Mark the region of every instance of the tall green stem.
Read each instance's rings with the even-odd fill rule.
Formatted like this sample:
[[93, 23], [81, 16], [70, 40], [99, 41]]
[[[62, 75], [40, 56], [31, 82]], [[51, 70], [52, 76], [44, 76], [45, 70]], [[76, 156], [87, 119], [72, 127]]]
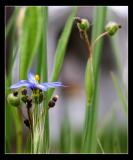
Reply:
[[[45, 82], [43, 81], [47, 82], [48, 80], [48, 75], [47, 77], [48, 73], [47, 60], [47, 32], [48, 16], [48, 7], [44, 7], [43, 10], [42, 9], [44, 19], [43, 24], [44, 26], [42, 34], [42, 42], [41, 40], [42, 46], [42, 52], [43, 50], [42, 59], [42, 69], [43, 67], [42, 74], [42, 81]], [[48, 152], [49, 150], [49, 120], [48, 107], [47, 103], [48, 105], [48, 96], [46, 91], [45, 96], [45, 100], [43, 104], [44, 110], [46, 110], [46, 115], [44, 117], [44, 127], [43, 140], [44, 152]]]
[[[94, 73], [94, 92], [91, 98], [91, 102], [89, 104], [87, 100], [86, 107], [86, 111], [85, 126], [83, 137], [83, 141], [82, 150], [84, 152], [95, 153], [96, 151], [96, 142], [97, 136], [96, 138], [97, 116], [97, 97], [98, 91], [99, 69], [99, 65], [101, 54], [102, 45], [102, 41], [101, 38], [97, 44], [96, 43], [94, 50], [93, 48], [92, 59], [94, 61], [92, 61]], [[97, 7], [95, 10], [94, 21], [95, 27], [94, 25], [92, 36], [92, 41], [103, 32], [105, 20], [106, 18], [106, 7]], [[86, 74], [85, 78], [86, 82], [86, 86], [89, 86], [93, 84], [89, 84], [89, 79], [92, 78], [88, 75], [87, 77], [87, 72], [91, 72], [87, 68], [91, 69], [90, 68], [90, 66], [89, 66], [91, 62], [87, 62]], [[90, 88], [87, 88], [87, 98], [88, 100], [88, 95], [90, 98]]]

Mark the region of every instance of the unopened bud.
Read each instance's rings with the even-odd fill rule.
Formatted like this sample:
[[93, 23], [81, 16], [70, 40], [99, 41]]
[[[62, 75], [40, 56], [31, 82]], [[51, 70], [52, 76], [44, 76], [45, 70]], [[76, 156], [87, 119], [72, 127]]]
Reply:
[[105, 29], [108, 33], [111, 37], [112, 36], [116, 33], [119, 28], [121, 28], [121, 25], [119, 25], [115, 22], [110, 22], [106, 25]]
[[20, 97], [19, 96], [15, 94], [15, 95], [14, 97], [14, 93], [10, 93], [7, 98], [8, 103], [12, 105], [13, 106], [18, 107], [20, 104]]
[[79, 23], [78, 24], [79, 29], [82, 31], [87, 31], [89, 29], [90, 25], [89, 21], [86, 19], [81, 19], [81, 22]]

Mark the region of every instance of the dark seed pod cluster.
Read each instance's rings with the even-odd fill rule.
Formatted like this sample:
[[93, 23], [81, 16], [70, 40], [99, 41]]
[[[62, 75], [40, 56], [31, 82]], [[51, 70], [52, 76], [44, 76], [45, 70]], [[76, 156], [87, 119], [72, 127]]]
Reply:
[[58, 95], [57, 95], [53, 97], [52, 100], [49, 101], [48, 106], [49, 108], [53, 108], [55, 105], [55, 104], [57, 101], [59, 97]]

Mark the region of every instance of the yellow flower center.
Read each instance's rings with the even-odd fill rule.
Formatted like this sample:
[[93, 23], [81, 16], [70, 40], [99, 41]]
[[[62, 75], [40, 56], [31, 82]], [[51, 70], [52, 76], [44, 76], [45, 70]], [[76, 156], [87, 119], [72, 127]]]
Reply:
[[38, 81], [40, 80], [39, 74], [38, 76], [36, 73], [35, 78], [35, 80]]

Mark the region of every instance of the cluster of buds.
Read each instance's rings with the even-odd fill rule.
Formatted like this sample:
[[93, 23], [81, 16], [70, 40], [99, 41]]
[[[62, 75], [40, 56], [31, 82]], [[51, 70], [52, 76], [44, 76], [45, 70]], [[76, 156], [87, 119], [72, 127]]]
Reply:
[[87, 32], [90, 26], [90, 24], [88, 20], [83, 18], [77, 17], [74, 18], [77, 23], [77, 25], [80, 35], [81, 39], [85, 41], [84, 42], [86, 46], [88, 54], [88, 60], [85, 73], [85, 84], [87, 99], [88, 104], [90, 105], [92, 101], [94, 92], [95, 85], [94, 81], [95, 82], [94, 72], [93, 65], [93, 56], [92, 56], [95, 45], [96, 44], [98, 40], [107, 35], [112, 36], [117, 32], [120, 27], [121, 29], [121, 25], [120, 25], [115, 22], [109, 22], [105, 27], [105, 31], [98, 36], [95, 40], [96, 41], [92, 42], [89, 40], [89, 36], [88, 36]]
[[[90, 24], [88, 20], [83, 18], [77, 17], [75, 17], [75, 20], [77, 23], [78, 28], [80, 32], [83, 32], [88, 30], [90, 26]], [[113, 22], [109, 22], [105, 27], [105, 31], [109, 34], [107, 35], [113, 36], [118, 30], [119, 29], [121, 28], [121, 25], [117, 24], [119, 23]]]
[[[31, 108], [33, 103], [38, 104], [42, 103], [44, 99], [44, 95], [41, 89], [34, 89], [33, 93], [32, 91], [32, 96], [28, 96], [27, 91], [27, 89], [23, 88], [25, 89], [20, 90], [22, 91], [18, 90], [13, 91], [13, 93], [10, 93], [7, 98], [9, 104], [10, 104], [15, 107], [20, 107], [22, 102], [26, 105], [27, 110], [31, 110], [29, 109]], [[59, 97], [60, 96], [56, 95], [48, 102], [48, 108], [53, 108], [55, 105]], [[29, 128], [30, 128], [30, 123], [29, 119], [25, 119], [24, 122], [25, 125]]]
[[17, 90], [12, 93], [9, 94], [7, 98], [9, 104], [13, 105], [11, 106], [19, 107], [21, 102], [25, 103], [25, 104], [29, 103], [30, 99], [34, 101], [33, 102], [36, 104], [38, 104], [42, 103], [43, 99], [44, 101], [44, 96], [42, 91], [43, 90], [39, 89], [34, 90], [34, 91], [31, 97], [30, 98], [27, 94], [27, 89], [23, 89], [21, 92], [17, 91]]

